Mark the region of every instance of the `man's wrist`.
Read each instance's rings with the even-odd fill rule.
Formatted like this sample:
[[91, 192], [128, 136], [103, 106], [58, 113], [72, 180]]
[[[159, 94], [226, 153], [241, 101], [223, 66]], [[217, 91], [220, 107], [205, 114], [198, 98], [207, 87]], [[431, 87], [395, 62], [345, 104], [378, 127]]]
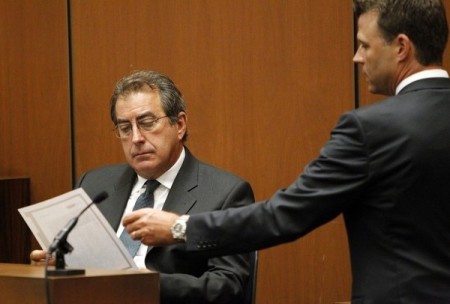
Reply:
[[173, 239], [174, 239], [181, 242], [186, 242], [187, 238], [186, 236], [187, 222], [189, 219], [189, 215], [181, 215], [175, 222], [172, 226], [171, 229]]

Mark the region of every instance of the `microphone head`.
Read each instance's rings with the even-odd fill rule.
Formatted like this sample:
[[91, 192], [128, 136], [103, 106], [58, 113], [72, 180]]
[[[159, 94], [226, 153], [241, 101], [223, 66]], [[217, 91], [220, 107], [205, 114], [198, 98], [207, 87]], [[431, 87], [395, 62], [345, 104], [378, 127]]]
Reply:
[[93, 203], [98, 204], [100, 203], [108, 197], [108, 193], [105, 191], [103, 191], [101, 192], [95, 196], [93, 200], [92, 199]]

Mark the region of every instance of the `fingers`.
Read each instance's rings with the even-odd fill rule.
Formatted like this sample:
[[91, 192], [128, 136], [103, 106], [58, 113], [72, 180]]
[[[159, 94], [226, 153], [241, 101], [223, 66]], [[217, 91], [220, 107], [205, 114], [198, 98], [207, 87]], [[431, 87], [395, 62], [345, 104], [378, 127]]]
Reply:
[[127, 226], [132, 224], [140, 219], [142, 216], [147, 215], [153, 211], [155, 209], [149, 208], [143, 208], [138, 210], [137, 210], [125, 215], [122, 222], [123, 226]]
[[148, 208], [144, 208], [133, 212], [124, 217], [122, 222], [132, 239], [136, 240], [140, 240], [143, 244], [155, 246], [168, 245], [178, 242], [172, 238], [171, 228], [175, 221], [179, 216], [178, 214]]
[[[47, 256], [47, 252], [43, 250], [33, 250], [30, 254], [30, 260], [32, 265], [45, 265], [45, 263]], [[55, 265], [55, 261], [54, 257], [49, 257], [48, 264], [49, 265]]]
[[30, 260], [33, 262], [38, 262], [44, 260], [45, 260], [46, 256], [46, 252], [42, 250], [33, 250], [30, 254]]
[[141, 240], [141, 238], [138, 234], [138, 231], [133, 231], [131, 234], [131, 238], [134, 240]]
[[[122, 222], [123, 225], [125, 230], [127, 230], [130, 236], [133, 240], [140, 240], [139, 236], [136, 234], [139, 229], [143, 226], [143, 222], [142, 219], [144, 214], [147, 214], [145, 213], [143, 208], [139, 210], [135, 211], [125, 216]], [[148, 208], [144, 208], [150, 210], [152, 210]]]

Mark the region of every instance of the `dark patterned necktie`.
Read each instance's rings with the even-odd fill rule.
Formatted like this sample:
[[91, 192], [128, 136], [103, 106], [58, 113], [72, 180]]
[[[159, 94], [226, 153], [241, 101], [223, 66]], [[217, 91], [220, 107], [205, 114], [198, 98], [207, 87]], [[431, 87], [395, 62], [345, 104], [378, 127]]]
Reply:
[[[133, 211], [143, 208], [152, 208], [154, 204], [154, 197], [153, 193], [160, 184], [157, 180], [148, 180], [144, 185], [146, 188], [145, 192], [140, 195], [137, 200], [133, 209]], [[122, 241], [132, 257], [135, 256], [141, 244], [140, 240], [133, 240], [125, 228], [120, 237], [121, 241]]]

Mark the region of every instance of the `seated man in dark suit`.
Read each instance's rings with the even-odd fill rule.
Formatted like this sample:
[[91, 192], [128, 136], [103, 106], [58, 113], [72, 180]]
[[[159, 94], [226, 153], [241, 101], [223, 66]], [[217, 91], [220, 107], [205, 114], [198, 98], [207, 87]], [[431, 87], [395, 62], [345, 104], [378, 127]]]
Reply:
[[[132, 211], [141, 194], [145, 193], [152, 202], [154, 208], [185, 214], [193, 214], [205, 211], [216, 210], [247, 205], [254, 202], [253, 192], [249, 184], [241, 178], [202, 162], [195, 158], [184, 145], [187, 138], [187, 120], [186, 107], [180, 92], [168, 77], [152, 71], [143, 71], [130, 74], [119, 81], [111, 99], [111, 118], [115, 126], [115, 133], [121, 142], [128, 164], [106, 166], [86, 173], [78, 181], [77, 187], [81, 187], [92, 197], [104, 189], [109, 195], [106, 201], [98, 206], [101, 211], [120, 237], [126, 237], [127, 232], [123, 228], [121, 221], [124, 215]], [[245, 287], [249, 278], [249, 255], [245, 254], [208, 259], [187, 253], [181, 244], [165, 247], [148, 247], [139, 242], [136, 253], [132, 253], [136, 264], [140, 267], [155, 270], [161, 272], [161, 303], [243, 303]], [[36, 249], [30, 256], [33, 264], [41, 264], [47, 252]], [[146, 180], [157, 181], [152, 194], [146, 192]]]

